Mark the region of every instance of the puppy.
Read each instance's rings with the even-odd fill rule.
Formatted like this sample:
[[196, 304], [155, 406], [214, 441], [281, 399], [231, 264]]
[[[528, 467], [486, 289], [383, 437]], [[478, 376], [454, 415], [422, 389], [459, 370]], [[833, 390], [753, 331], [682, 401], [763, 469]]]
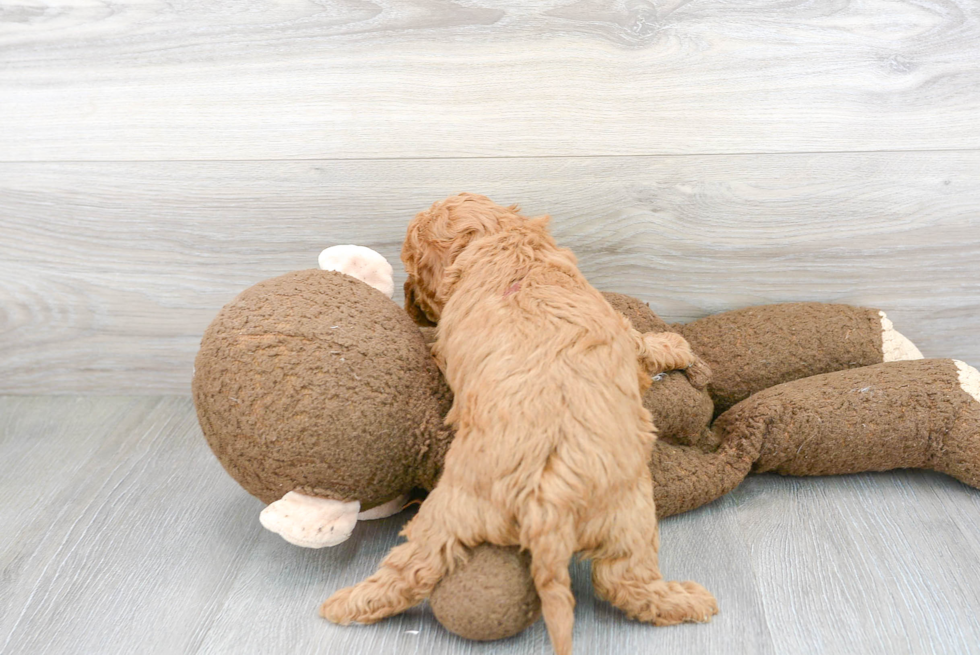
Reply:
[[531, 571], [552, 645], [559, 655], [571, 654], [574, 603], [568, 567], [576, 552], [592, 559], [595, 592], [635, 619], [660, 625], [707, 620], [718, 611], [714, 597], [696, 582], [664, 582], [658, 567], [659, 538], [648, 462], [655, 437], [654, 425], [640, 398], [655, 372], [691, 366], [696, 360], [684, 338], [671, 333], [641, 335], [581, 276], [572, 252], [558, 247], [547, 231], [548, 216], [530, 219], [479, 195], [462, 194], [435, 204], [412, 220], [401, 255], [408, 274], [405, 299], [410, 313], [437, 325], [433, 353], [455, 395], [447, 420], [457, 430], [438, 483], [403, 532], [407, 542], [392, 549], [376, 573], [358, 585], [338, 591], [320, 607], [322, 616], [337, 623], [371, 623], [405, 610], [424, 600], [439, 581], [478, 544], [518, 545], [532, 554]]

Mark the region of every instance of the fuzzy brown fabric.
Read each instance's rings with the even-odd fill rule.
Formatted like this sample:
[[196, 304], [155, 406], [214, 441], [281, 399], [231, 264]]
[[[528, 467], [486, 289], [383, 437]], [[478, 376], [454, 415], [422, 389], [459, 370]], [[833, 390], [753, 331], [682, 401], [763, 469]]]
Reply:
[[826, 475], [908, 468], [924, 468], [946, 473], [971, 486], [980, 488], [980, 404], [961, 388], [955, 364], [949, 358], [895, 362], [814, 376], [760, 391], [723, 414], [714, 422], [712, 430], [722, 446], [711, 453], [659, 443], [651, 462], [659, 516], [666, 516], [698, 507], [731, 491], [750, 472], [772, 472], [795, 476]]
[[670, 326], [652, 311], [648, 304], [628, 295], [610, 292], [602, 292], [603, 296], [611, 306], [629, 319], [635, 329], [642, 333], [673, 331]]
[[819, 303], [788, 303], [747, 308], [706, 317], [685, 325], [674, 326], [691, 344], [696, 353], [711, 366], [714, 375], [708, 389], [714, 399], [716, 416], [756, 392], [786, 382], [829, 372], [872, 365], [883, 362], [881, 317], [876, 309]]
[[712, 419], [714, 405], [707, 390], [694, 388], [682, 372], [672, 371], [661, 376], [659, 380], [654, 381], [643, 397], [644, 406], [651, 412], [657, 431], [658, 441], [675, 444], [696, 446], [702, 450], [711, 450], [719, 444], [715, 436], [707, 427]]
[[[707, 390], [693, 388], [683, 372], [671, 371], [660, 376], [644, 394], [644, 406], [652, 413], [653, 422], [657, 429], [658, 439], [672, 443], [697, 446], [703, 449], [709, 449], [717, 445], [712, 439], [712, 433], [706, 429], [714, 410], [713, 402]], [[603, 295], [612, 307], [627, 317], [640, 333], [674, 331], [651, 310], [647, 304], [627, 295], [603, 291]]]
[[363, 510], [388, 501], [415, 486], [433, 487], [452, 433], [441, 424], [450, 404], [450, 393], [428, 352], [420, 332], [405, 312], [380, 292], [342, 273], [308, 270], [287, 274], [252, 286], [223, 308], [206, 331], [195, 364], [193, 393], [200, 423], [213, 452], [231, 476], [260, 500], [269, 504], [292, 490], [339, 500], [360, 500]]
[[974, 487], [980, 486], [980, 404], [960, 387], [956, 366], [950, 359], [925, 359], [890, 363], [809, 378], [763, 391], [733, 409], [726, 424], [736, 425], [750, 422], [765, 426], [760, 455], [752, 470], [756, 472], [771, 471], [786, 475], [823, 475], [920, 467], [946, 473]]
[[[458, 569], [441, 580], [432, 593], [429, 600], [438, 621], [451, 632], [472, 640], [494, 640], [512, 636], [537, 620], [541, 613], [541, 605], [530, 574], [530, 557], [528, 551], [520, 552], [517, 547], [500, 548], [484, 544], [476, 548], [465, 565], [465, 574], [458, 575]], [[462, 597], [466, 599], [466, 606], [458, 602]]]
[[750, 472], [759, 448], [756, 434], [746, 435], [733, 431], [728, 434], [718, 434], [718, 440], [727, 438], [715, 452], [705, 452], [697, 447], [678, 445], [660, 441], [656, 443], [650, 462], [650, 467], [654, 482], [654, 493], [658, 517], [666, 517], [695, 509], [712, 501], [729, 492], [739, 485]]

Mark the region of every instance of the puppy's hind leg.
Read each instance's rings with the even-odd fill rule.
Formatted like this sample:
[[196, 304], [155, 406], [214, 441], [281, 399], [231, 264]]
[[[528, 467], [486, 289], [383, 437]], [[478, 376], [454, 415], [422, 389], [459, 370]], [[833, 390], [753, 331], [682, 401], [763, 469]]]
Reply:
[[359, 584], [337, 591], [320, 608], [321, 615], [333, 622], [345, 625], [354, 622], [366, 624], [373, 623], [406, 610], [424, 600], [443, 576], [452, 568], [455, 559], [464, 557], [465, 549], [451, 529], [453, 520], [443, 501], [444, 496], [437, 487], [420, 507], [419, 513], [402, 531], [409, 541], [392, 549], [375, 573]]
[[601, 544], [589, 553], [593, 558], [593, 583], [597, 595], [624, 611], [631, 618], [661, 626], [687, 622], [705, 622], [718, 611], [716, 600], [708, 591], [695, 582], [664, 581], [660, 572], [657, 553], [659, 545], [655, 511], [650, 490], [647, 485], [639, 485], [640, 489], [624, 494], [625, 501], [607, 515], [595, 518], [589, 527], [597, 532]]

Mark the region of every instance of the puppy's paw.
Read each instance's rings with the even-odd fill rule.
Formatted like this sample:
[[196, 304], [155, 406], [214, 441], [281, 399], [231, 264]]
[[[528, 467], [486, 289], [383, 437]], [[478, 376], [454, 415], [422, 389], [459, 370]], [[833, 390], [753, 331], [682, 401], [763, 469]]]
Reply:
[[357, 620], [357, 614], [352, 606], [351, 599], [354, 589], [353, 587], [347, 587], [336, 592], [321, 605], [319, 612], [322, 617], [334, 623], [341, 625], [348, 625]]
[[674, 625], [685, 622], [707, 622], [718, 613], [718, 606], [715, 597], [698, 583], [691, 581], [668, 583], [669, 591], [661, 601], [656, 609], [656, 615], [651, 622], [658, 626]]
[[701, 390], [705, 389], [711, 380], [712, 372], [708, 364], [701, 359], [696, 357], [694, 362], [691, 365], [684, 369], [684, 373], [688, 380], [696, 389]]
[[373, 624], [397, 613], [405, 608], [390, 604], [389, 599], [384, 596], [383, 590], [369, 579], [355, 586], [344, 588], [336, 592], [320, 606], [320, 616], [340, 625], [348, 625], [352, 623], [365, 624]]
[[670, 370], [685, 369], [695, 364], [698, 360], [686, 339], [681, 335], [670, 332], [651, 332], [639, 335], [638, 352], [641, 361], [651, 375]]

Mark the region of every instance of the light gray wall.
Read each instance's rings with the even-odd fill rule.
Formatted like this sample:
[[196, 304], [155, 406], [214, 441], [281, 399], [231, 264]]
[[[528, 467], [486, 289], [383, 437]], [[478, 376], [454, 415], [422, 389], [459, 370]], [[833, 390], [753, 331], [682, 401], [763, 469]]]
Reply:
[[395, 264], [405, 225], [414, 212], [451, 193], [469, 189], [552, 216], [558, 240], [578, 253], [582, 268], [598, 288], [636, 294], [672, 321], [754, 304], [802, 299], [880, 306], [927, 356], [952, 356], [980, 365], [980, 5], [968, 0], [882, 3], [562, 2], [525, 3], [228, 1], [224, 2], [26, 3], [0, 2], [0, 393], [188, 393], [193, 358], [201, 333], [220, 306], [254, 281], [315, 264], [319, 249], [339, 242], [377, 248]]

